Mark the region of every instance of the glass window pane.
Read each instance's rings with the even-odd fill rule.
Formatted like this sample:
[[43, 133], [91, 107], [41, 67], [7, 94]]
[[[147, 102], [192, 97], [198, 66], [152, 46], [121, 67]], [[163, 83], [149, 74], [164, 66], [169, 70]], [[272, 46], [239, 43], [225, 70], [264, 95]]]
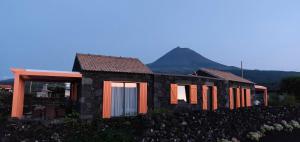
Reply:
[[135, 83], [125, 83], [125, 116], [133, 116], [137, 114], [137, 84]]
[[124, 83], [112, 83], [111, 86], [114, 87], [124, 87]]
[[111, 115], [112, 117], [116, 116], [120, 116], [124, 115], [124, 87], [123, 83], [112, 83], [112, 94], [111, 103], [112, 101], [111, 106]]
[[178, 86], [177, 92], [178, 94], [178, 100], [181, 100], [187, 102], [186, 91], [186, 87], [184, 86]]

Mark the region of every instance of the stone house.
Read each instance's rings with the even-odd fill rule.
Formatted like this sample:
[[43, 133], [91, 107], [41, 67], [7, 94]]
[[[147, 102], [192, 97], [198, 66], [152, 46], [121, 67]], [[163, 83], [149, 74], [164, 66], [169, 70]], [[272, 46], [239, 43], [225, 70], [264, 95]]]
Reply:
[[[73, 72], [44, 71], [38, 70], [12, 69], [15, 75], [14, 86], [14, 94], [12, 106], [12, 117], [22, 118], [23, 113], [24, 95], [24, 85], [25, 81], [32, 80], [36, 81], [40, 80], [47, 81], [66, 81], [71, 83], [70, 92], [70, 99], [80, 114], [80, 118], [84, 119], [122, 117], [125, 116], [133, 116], [145, 114], [149, 111], [156, 109], [167, 109], [174, 110], [184, 108], [195, 110], [204, 110], [213, 111], [219, 108], [229, 108], [231, 109], [243, 107], [250, 107], [252, 104], [252, 95], [255, 91], [255, 83], [227, 72], [210, 69], [200, 69], [193, 74], [189, 75], [179, 75], [154, 73], [138, 59], [134, 58], [117, 57], [87, 54], [76, 54], [73, 66]], [[265, 90], [265, 105], [267, 105], [267, 94]]]
[[104, 56], [100, 55], [81, 54], [77, 54], [74, 62], [73, 71], [82, 73], [82, 80], [78, 88], [78, 102], [81, 118], [86, 119], [98, 117], [106, 118], [124, 116], [130, 116], [140, 114], [145, 114], [149, 110], [162, 108], [174, 110], [182, 108], [186, 108], [194, 110], [215, 110], [221, 107], [237, 108], [242, 107], [251, 106], [251, 90], [254, 90], [254, 83], [230, 73], [209, 69], [199, 69], [196, 74], [190, 75], [178, 75], [154, 73], [138, 59], [132, 58]]

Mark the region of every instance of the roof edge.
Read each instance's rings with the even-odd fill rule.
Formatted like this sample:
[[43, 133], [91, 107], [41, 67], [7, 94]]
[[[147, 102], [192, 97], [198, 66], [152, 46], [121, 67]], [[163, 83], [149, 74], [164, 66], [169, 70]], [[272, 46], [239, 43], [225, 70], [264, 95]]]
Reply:
[[80, 55], [87, 56], [94, 56], [105, 57], [116, 58], [120, 58], [123, 59], [121, 58], [125, 59], [123, 58], [128, 59], [133, 59], [140, 60], [138, 58], [132, 57], [118, 56], [104, 55], [97, 54], [83, 53], [76, 53], [76, 56]]
[[[255, 82], [249, 80], [236, 75], [230, 72], [223, 71], [215, 69], [207, 68], [200, 68], [198, 71], [200, 70], [204, 72], [209, 74], [218, 78], [222, 78], [220, 79], [231, 81], [243, 83], [256, 84]], [[247, 81], [249, 82], [244, 82], [240, 81], [232, 80], [229, 79], [229, 80], [220, 76], [213, 74], [205, 70], [205, 69], [218, 71], [221, 72], [227, 73], [238, 77]]]

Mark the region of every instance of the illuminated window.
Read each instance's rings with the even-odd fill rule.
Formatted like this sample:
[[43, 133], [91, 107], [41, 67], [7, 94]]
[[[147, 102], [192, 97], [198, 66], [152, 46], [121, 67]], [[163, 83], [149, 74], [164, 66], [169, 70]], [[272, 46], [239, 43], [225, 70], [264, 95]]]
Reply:
[[187, 102], [187, 87], [185, 86], [179, 86], [178, 84], [178, 90], [177, 88], [178, 93], [177, 91], [178, 95], [178, 100]]
[[137, 83], [119, 83], [116, 82], [112, 83], [111, 110], [111, 115], [112, 117], [125, 116], [133, 116], [137, 114]]

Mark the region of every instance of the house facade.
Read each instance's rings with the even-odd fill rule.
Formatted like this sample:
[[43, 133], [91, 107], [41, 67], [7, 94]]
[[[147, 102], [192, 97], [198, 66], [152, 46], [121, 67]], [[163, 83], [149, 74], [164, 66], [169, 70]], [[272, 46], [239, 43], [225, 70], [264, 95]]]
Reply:
[[72, 72], [68, 73], [62, 72], [51, 72], [31, 71], [19, 69], [13, 69], [15, 76], [14, 93], [13, 102], [12, 117], [22, 118], [24, 97], [24, 84], [25, 80], [32, 80], [67, 81], [71, 82], [71, 89], [70, 98], [79, 114], [81, 119], [106, 118], [132, 116], [145, 114], [149, 111], [162, 108], [172, 110], [183, 109], [215, 111], [219, 108], [228, 108], [233, 109], [243, 107], [250, 107], [252, 104], [252, 95], [255, 91], [255, 83], [227, 72], [210, 69], [200, 69], [192, 75], [179, 75], [154, 73], [138, 59], [134, 58], [117, 57], [86, 54], [76, 54]]
[[211, 69], [204, 68], [197, 71], [197, 75], [208, 76], [223, 79], [224, 87], [225, 85], [223, 92], [221, 92], [225, 94], [226, 103], [226, 107], [230, 108], [231, 109], [243, 107], [250, 107], [252, 104], [253, 96], [250, 94], [254, 94], [255, 90], [255, 83], [253, 83], [253, 82], [228, 72], [227, 72]]
[[227, 107], [231, 109], [251, 106], [251, 94], [254, 90], [254, 83], [250, 81], [229, 73], [210, 69], [199, 69], [196, 74], [190, 75], [182, 75], [162, 74], [154, 73], [138, 59], [85, 54], [77, 54], [75, 60], [73, 70], [82, 74], [82, 80], [78, 89], [78, 106], [82, 119], [88, 119], [98, 117], [107, 118], [125, 116], [130, 116], [147, 113], [148, 110], [159, 109], [161, 108], [173, 110], [184, 108], [195, 110], [214, 110]]
[[222, 107], [222, 102], [225, 102], [221, 96], [217, 96], [222, 92], [223, 85], [223, 81], [215, 78], [199, 76], [191, 75], [180, 75], [158, 74], [154, 74], [154, 104], [154, 108], [164, 108], [174, 110], [183, 108], [187, 108], [193, 110], [215, 110], [219, 107]]
[[153, 92], [152, 91], [153, 78], [152, 71], [137, 59], [132, 58], [116, 57], [96, 55], [77, 54], [75, 60], [73, 70], [82, 73], [82, 78], [81, 85], [78, 86], [78, 102], [81, 118], [88, 119], [98, 117], [106, 118], [123, 116], [127, 116], [147, 113], [148, 108], [153, 108], [151, 100]]

